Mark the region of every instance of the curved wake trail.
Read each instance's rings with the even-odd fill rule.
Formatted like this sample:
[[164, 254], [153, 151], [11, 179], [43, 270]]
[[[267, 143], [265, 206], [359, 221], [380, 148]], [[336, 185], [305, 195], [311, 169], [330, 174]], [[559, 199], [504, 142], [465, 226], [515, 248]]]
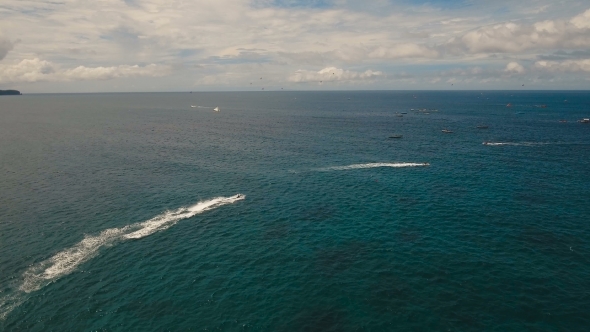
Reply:
[[86, 235], [84, 239], [73, 246], [63, 250], [46, 260], [32, 266], [23, 273], [21, 284], [16, 292], [0, 297], [0, 320], [4, 319], [12, 310], [24, 302], [28, 294], [38, 290], [66, 275], [72, 273], [81, 264], [96, 256], [102, 247], [111, 246], [119, 242], [132, 239], [139, 239], [169, 228], [179, 221], [213, 209], [245, 199], [244, 195], [239, 194], [229, 197], [218, 197], [189, 206], [166, 212], [146, 221], [136, 223], [119, 228], [106, 229], [97, 235]]
[[337, 166], [318, 169], [320, 171], [333, 171], [342, 170], [363, 169], [371, 168], [386, 167], [398, 168], [413, 167], [425, 167], [431, 165], [428, 163], [368, 163], [364, 164], [356, 164], [344, 166]]

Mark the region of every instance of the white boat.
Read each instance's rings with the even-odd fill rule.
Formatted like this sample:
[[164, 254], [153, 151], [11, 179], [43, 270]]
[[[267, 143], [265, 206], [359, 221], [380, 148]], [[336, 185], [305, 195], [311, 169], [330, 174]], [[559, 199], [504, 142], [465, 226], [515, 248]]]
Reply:
[[214, 110], [214, 111], [219, 112], [220, 111], [219, 107], [215, 107]]
[[189, 106], [192, 108], [196, 108], [199, 106], [193, 105]]
[[581, 120], [579, 120], [579, 122], [584, 123], [590, 123], [590, 118], [585, 118]]
[[453, 131], [445, 129], [443, 129], [442, 132], [445, 133], [453, 133]]

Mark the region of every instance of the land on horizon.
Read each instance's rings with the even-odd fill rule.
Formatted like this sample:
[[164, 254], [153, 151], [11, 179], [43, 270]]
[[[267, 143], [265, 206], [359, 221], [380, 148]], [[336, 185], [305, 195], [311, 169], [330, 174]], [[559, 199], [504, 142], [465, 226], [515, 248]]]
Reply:
[[23, 94], [19, 91], [17, 90], [0, 90], [0, 95], [21, 95]]

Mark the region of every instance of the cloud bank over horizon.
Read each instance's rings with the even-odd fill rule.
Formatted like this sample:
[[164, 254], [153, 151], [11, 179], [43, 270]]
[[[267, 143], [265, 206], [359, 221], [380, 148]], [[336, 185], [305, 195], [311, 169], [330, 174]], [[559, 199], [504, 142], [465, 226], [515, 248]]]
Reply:
[[197, 2], [178, 0], [104, 0], [93, 2], [77, 0], [46, 1], [3, 0], [0, 10], [0, 88], [16, 88], [29, 92], [178, 91], [201, 90], [264, 90], [401, 89], [451, 89], [484, 89], [520, 89], [524, 83], [529, 89], [590, 89], [590, 5], [581, 1], [553, 2], [545, 0], [525, 0], [517, 3], [501, 0], [492, 3], [469, 0], [429, 1], [416, 0], [392, 1], [381, 0], [363, 4], [350, 0], [205, 0]]

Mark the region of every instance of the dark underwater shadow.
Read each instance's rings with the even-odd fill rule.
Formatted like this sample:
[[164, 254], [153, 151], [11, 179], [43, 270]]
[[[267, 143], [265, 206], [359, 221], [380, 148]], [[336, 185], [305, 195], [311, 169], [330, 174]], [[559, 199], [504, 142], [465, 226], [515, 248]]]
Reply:
[[399, 230], [396, 234], [396, 239], [401, 242], [406, 243], [415, 243], [419, 241], [423, 238], [423, 235], [420, 229], [412, 227], [410, 228], [404, 228]]
[[348, 329], [344, 328], [348, 325], [346, 321], [346, 314], [344, 311], [333, 308], [313, 308], [305, 310], [295, 317], [295, 322], [296, 328], [292, 329], [295, 331], [317, 332], [332, 331], [344, 331]]
[[369, 286], [367, 297], [365, 299], [366, 303], [376, 312], [402, 312], [407, 310], [413, 304], [414, 293], [411, 286], [393, 272], [386, 271], [386, 272], [377, 273]]
[[326, 204], [319, 204], [310, 206], [302, 211], [298, 218], [300, 220], [312, 222], [322, 222], [327, 221], [333, 218], [336, 213], [336, 208], [330, 205]]
[[346, 271], [358, 262], [364, 261], [368, 256], [370, 252], [370, 246], [365, 243], [356, 241], [352, 241], [332, 248], [325, 248], [319, 249], [316, 253], [315, 265], [317, 270], [323, 275], [330, 277], [334, 277]]
[[268, 226], [264, 232], [264, 239], [267, 240], [274, 240], [286, 238], [291, 232], [291, 226], [286, 222], [275, 222]]
[[552, 232], [548, 230], [536, 227], [527, 226], [518, 233], [516, 239], [521, 242], [537, 250], [541, 250], [543, 253], [570, 256], [574, 252], [574, 248], [582, 247], [582, 241], [577, 237], [573, 235], [560, 232]]

